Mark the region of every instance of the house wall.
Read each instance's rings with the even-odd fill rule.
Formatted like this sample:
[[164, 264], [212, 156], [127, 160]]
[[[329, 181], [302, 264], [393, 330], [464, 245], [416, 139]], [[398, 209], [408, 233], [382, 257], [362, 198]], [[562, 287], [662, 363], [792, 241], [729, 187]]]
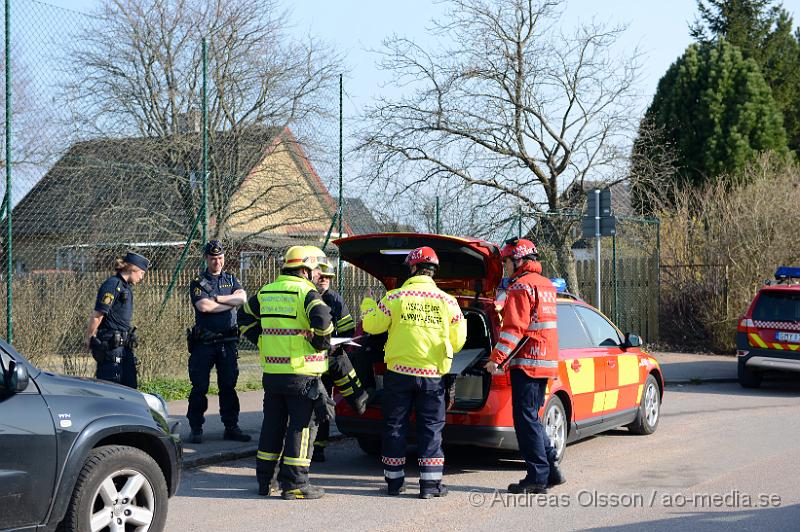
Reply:
[[240, 234], [265, 233], [284, 236], [316, 234], [324, 235], [330, 223], [331, 208], [324, 195], [311, 185], [289, 151], [289, 145], [283, 140], [252, 170], [250, 175], [234, 196], [232, 211], [243, 210], [230, 218], [229, 231]]

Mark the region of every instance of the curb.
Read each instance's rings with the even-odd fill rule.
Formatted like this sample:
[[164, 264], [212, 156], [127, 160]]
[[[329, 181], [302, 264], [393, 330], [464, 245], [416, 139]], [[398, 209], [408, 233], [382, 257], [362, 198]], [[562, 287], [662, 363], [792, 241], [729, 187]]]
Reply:
[[701, 378], [683, 379], [665, 380], [665, 385], [693, 385], [717, 383], [738, 383], [738, 378], [718, 377], [720, 378]]
[[[219, 451], [214, 453], [200, 456], [184, 456], [182, 460], [182, 468], [185, 470], [239, 459], [253, 457], [257, 454], [258, 448], [258, 443], [234, 450]], [[347, 437], [340, 434], [329, 437], [328, 441], [332, 443], [340, 441]]]

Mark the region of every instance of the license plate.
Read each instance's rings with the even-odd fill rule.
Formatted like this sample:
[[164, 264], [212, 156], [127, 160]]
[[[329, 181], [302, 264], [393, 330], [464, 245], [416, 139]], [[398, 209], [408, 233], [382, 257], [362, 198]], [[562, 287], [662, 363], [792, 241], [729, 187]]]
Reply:
[[776, 340], [780, 342], [793, 343], [800, 343], [800, 333], [780, 332], [776, 332]]

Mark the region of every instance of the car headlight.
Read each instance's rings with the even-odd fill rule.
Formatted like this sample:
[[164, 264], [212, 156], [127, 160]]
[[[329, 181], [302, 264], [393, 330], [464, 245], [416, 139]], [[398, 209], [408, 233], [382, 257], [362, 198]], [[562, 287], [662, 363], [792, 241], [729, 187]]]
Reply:
[[167, 403], [165, 401], [160, 395], [141, 392], [146, 401], [150, 409], [158, 413], [164, 420], [168, 419]]

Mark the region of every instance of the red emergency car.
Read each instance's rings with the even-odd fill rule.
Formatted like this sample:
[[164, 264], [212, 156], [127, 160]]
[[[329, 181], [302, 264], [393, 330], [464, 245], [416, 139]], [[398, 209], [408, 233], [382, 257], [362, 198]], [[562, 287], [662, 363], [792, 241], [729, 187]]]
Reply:
[[776, 270], [774, 281], [768, 281], [757, 293], [745, 313], [739, 320], [736, 337], [738, 360], [738, 378], [741, 387], [752, 388], [760, 386], [764, 372], [775, 371], [800, 373], [800, 267], [790, 267], [782, 266]]
[[[510, 378], [507, 373], [490, 375], [483, 367], [497, 338], [500, 318], [495, 301], [503, 275], [502, 263], [497, 245], [479, 239], [414, 233], [386, 233], [354, 236], [336, 240], [343, 260], [360, 268], [382, 281], [388, 291], [401, 285], [408, 273], [403, 259], [410, 250], [422, 246], [431, 246], [440, 258], [440, 269], [435, 279], [439, 287], [456, 297], [467, 321], [468, 333], [465, 346], [454, 358], [452, 372], [457, 373], [455, 406], [448, 411], [443, 437], [445, 444], [470, 445], [493, 448], [518, 449], [512, 415]], [[559, 376], [549, 382], [545, 405], [540, 413], [559, 457], [563, 456], [567, 443], [620, 426], [627, 426], [635, 433], [650, 434], [657, 429], [664, 386], [660, 367], [655, 359], [640, 349], [641, 339], [633, 334], [622, 334], [613, 323], [591, 306], [563, 292], [558, 298]], [[375, 401], [363, 416], [358, 416], [340, 397], [337, 401], [336, 425], [343, 434], [356, 437], [362, 449], [371, 454], [380, 453], [381, 416], [379, 391]], [[351, 354], [361, 381], [380, 390], [384, 366], [382, 362], [382, 337], [364, 339], [361, 349]], [[415, 434], [412, 417], [409, 438]]]

